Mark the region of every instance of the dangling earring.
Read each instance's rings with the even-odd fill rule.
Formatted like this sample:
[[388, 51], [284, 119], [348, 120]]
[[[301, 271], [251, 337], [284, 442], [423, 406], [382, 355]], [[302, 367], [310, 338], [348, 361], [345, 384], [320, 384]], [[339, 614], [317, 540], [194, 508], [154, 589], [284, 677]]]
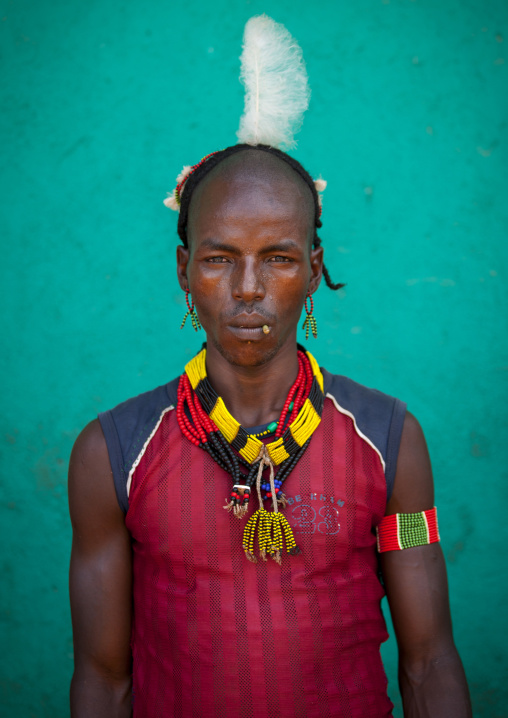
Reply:
[[190, 314], [192, 325], [195, 331], [201, 330], [201, 325], [197, 314], [194, 307], [194, 303], [192, 300], [192, 305], [190, 304], [189, 299], [190, 290], [186, 288], [186, 302], [188, 310], [184, 317], [180, 328], [182, 329], [184, 326], [187, 318]]
[[[302, 326], [305, 330], [306, 341], [309, 337], [309, 330], [311, 331], [314, 338], [317, 338], [317, 323], [316, 319], [313, 315], [314, 304], [311, 293], [308, 293], [305, 302], [305, 308], [307, 315], [304, 322]], [[307, 305], [307, 301], [310, 301], [310, 310]]]

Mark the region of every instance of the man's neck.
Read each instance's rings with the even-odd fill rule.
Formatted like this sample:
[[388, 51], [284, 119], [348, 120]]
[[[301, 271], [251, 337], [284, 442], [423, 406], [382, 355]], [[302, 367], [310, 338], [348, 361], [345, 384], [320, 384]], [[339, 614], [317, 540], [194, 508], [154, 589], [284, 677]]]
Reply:
[[298, 368], [296, 341], [283, 346], [269, 362], [260, 366], [248, 367], [236, 366], [227, 361], [211, 343], [208, 344], [206, 364], [208, 377], [215, 390], [224, 401], [229, 411], [239, 423], [246, 427], [252, 427], [278, 420], [288, 393], [297, 376]]

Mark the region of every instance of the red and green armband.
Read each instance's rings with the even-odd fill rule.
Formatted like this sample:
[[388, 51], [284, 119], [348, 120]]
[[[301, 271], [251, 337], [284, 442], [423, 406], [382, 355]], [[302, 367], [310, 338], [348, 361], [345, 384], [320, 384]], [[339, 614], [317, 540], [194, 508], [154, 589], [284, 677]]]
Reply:
[[377, 538], [377, 546], [380, 553], [388, 551], [401, 550], [416, 546], [425, 545], [440, 541], [437, 520], [437, 511], [435, 507], [424, 512], [403, 514], [401, 513], [385, 516], [376, 528]]

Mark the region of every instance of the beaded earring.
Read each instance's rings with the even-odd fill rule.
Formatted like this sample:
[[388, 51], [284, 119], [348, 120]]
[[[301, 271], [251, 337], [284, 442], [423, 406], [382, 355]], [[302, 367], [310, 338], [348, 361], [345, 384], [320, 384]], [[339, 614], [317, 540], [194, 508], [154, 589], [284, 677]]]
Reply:
[[[309, 331], [311, 331], [314, 338], [317, 338], [317, 323], [316, 319], [313, 314], [314, 304], [311, 293], [308, 293], [305, 302], [306, 317], [302, 327], [305, 331], [306, 341], [309, 337]], [[310, 303], [310, 310], [307, 304], [308, 300]]]
[[184, 327], [187, 317], [190, 316], [193, 328], [197, 331], [202, 328], [197, 314], [194, 307], [194, 303], [192, 300], [192, 305], [190, 304], [189, 299], [190, 290], [186, 288], [186, 303], [188, 310], [184, 317], [180, 328], [182, 329]]

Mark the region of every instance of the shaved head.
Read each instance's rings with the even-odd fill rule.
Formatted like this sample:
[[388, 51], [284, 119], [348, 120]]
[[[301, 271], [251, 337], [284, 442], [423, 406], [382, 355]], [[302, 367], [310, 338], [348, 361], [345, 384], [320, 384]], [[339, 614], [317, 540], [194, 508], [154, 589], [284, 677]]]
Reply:
[[207, 174], [194, 191], [189, 205], [188, 228], [189, 240], [193, 237], [194, 220], [208, 193], [208, 189], [212, 183], [221, 185], [223, 192], [231, 193], [236, 196], [240, 193], [245, 196], [247, 203], [255, 193], [262, 193], [269, 205], [272, 197], [272, 204], [284, 202], [288, 203], [288, 211], [297, 213], [299, 221], [306, 224], [310, 248], [314, 236], [315, 206], [314, 199], [307, 183], [283, 160], [266, 152], [247, 149], [232, 155], [225, 159]]

